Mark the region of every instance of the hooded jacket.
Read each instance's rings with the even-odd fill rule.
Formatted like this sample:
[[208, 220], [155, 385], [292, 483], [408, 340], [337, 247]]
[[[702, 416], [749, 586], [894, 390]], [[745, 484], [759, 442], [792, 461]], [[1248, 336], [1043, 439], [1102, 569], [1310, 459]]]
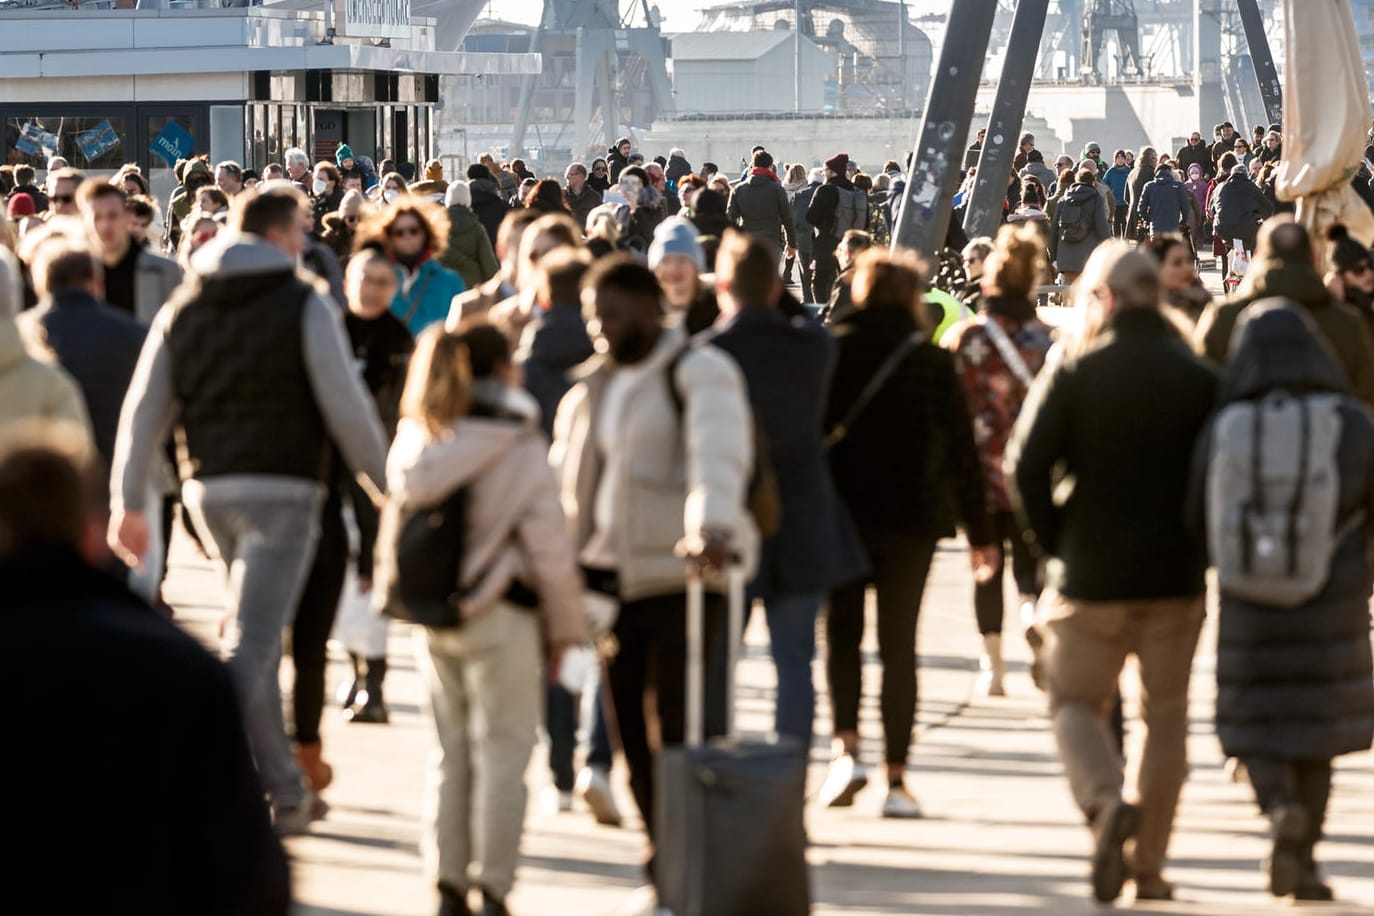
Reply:
[[743, 231], [778, 248], [795, 246], [795, 230], [791, 205], [786, 191], [774, 178], [755, 173], [745, 182], [734, 187], [727, 205], [727, 217]]
[[510, 207], [493, 180], [480, 178], [469, 181], [472, 203], [471, 208], [486, 231], [490, 242], [494, 248], [500, 225]]
[[[1232, 757], [1256, 756], [1323, 760], [1368, 749], [1374, 739], [1374, 674], [1369, 641], [1371, 573], [1367, 550], [1374, 513], [1374, 422], [1365, 406], [1349, 395], [1348, 383], [1316, 327], [1297, 303], [1271, 299], [1254, 305], [1240, 327], [1235, 356], [1222, 385], [1221, 404], [1258, 400], [1269, 392], [1282, 390], [1293, 394], [1334, 393], [1342, 396], [1339, 411], [1342, 427], [1336, 458], [1339, 481], [1337, 525], [1363, 510], [1367, 521], [1335, 547], [1328, 579], [1321, 592], [1300, 607], [1274, 608], [1221, 591], [1217, 657], [1216, 729], [1225, 754]], [[1195, 453], [1189, 516], [1198, 533], [1204, 530], [1206, 479], [1211, 458], [1213, 430], [1210, 424]]]
[[492, 243], [479, 219], [471, 208], [455, 203], [447, 208], [450, 225], [447, 248], [440, 257], [440, 263], [459, 274], [464, 282], [465, 289], [471, 289], [480, 285], [496, 275], [499, 269]]
[[1232, 352], [1234, 332], [1242, 314], [1251, 304], [1261, 299], [1278, 297], [1290, 300], [1304, 308], [1334, 352], [1337, 362], [1344, 370], [1355, 395], [1369, 404], [1374, 404], [1374, 346], [1364, 320], [1355, 309], [1332, 298], [1312, 264], [1257, 259], [1251, 266], [1235, 297], [1222, 304], [1209, 306], [1198, 323], [1193, 337], [1200, 351], [1217, 366], [1227, 366]]
[[1190, 218], [1194, 202], [1190, 193], [1173, 176], [1172, 172], [1161, 172], [1145, 186], [1138, 211], [1139, 218], [1149, 224], [1152, 233], [1157, 234], [1176, 232]]
[[[551, 643], [580, 642], [587, 637], [582, 601], [582, 581], [559, 499], [557, 482], [547, 460], [547, 444], [538, 427], [538, 406], [528, 394], [489, 378], [474, 384], [472, 415], [462, 417], [435, 438], [417, 420], [402, 420], [386, 464], [390, 498], [402, 505], [422, 507], [439, 503], [460, 488], [468, 487], [465, 542], [459, 584], [467, 595], [460, 610], [467, 619], [491, 609], [517, 583], [538, 594], [546, 639]], [[384, 583], [396, 566], [385, 539], [377, 572]]]
[[571, 372], [579, 365], [594, 356], [595, 350], [588, 334], [579, 301], [555, 304], [546, 311], [540, 311], [533, 322], [525, 328], [515, 361], [523, 370], [525, 387], [539, 404], [541, 426], [547, 436], [552, 438], [554, 422], [559, 403], [572, 386]]
[[[371, 484], [379, 494], [383, 491], [386, 442], [376, 408], [358, 374], [339, 310], [316, 286], [305, 298], [300, 311], [301, 364], [330, 441], [339, 449], [348, 467]], [[186, 406], [178, 394], [170, 335], [178, 314], [199, 307], [190, 295], [185, 302], [171, 302], [160, 311], [149, 331], [121, 416], [111, 476], [111, 505], [135, 511], [146, 511], [148, 475], [154, 461]], [[242, 290], [256, 283], [271, 292], [280, 278], [298, 269], [294, 259], [254, 235], [224, 232], [192, 256], [193, 272], [206, 283]], [[207, 492], [216, 487], [225, 499], [256, 492], [261, 483], [278, 475], [245, 471], [204, 480]], [[243, 361], [228, 348], [251, 346], [243, 341], [224, 341], [222, 353], [206, 352], [199, 367], [210, 375], [241, 370]], [[220, 404], [217, 409], [253, 411], [261, 403], [246, 398], [241, 405]], [[256, 354], [246, 353], [243, 358], [250, 361]], [[188, 453], [192, 469], [196, 456]]]
[[[1060, 272], [1081, 272], [1088, 259], [1099, 244], [1111, 237], [1111, 223], [1108, 217], [1106, 201], [1095, 187], [1076, 183], [1056, 204], [1049, 231], [1049, 246], [1051, 259]], [[1066, 202], [1073, 202], [1093, 209], [1092, 226], [1084, 238], [1076, 242], [1065, 241], [1062, 237]]]
[[1228, 243], [1235, 239], [1240, 238], [1249, 251], [1256, 247], [1259, 224], [1273, 213], [1273, 207], [1261, 189], [1251, 181], [1246, 167], [1238, 164], [1233, 169], [1217, 194], [1215, 233]]
[[1052, 169], [1041, 160], [1039, 161], [1028, 161], [1027, 165], [1019, 172], [1019, 176], [1023, 181], [1028, 178], [1035, 179], [1048, 194], [1049, 188], [1056, 182], [1057, 177]]
[[422, 262], [412, 274], [398, 265], [398, 290], [391, 306], [392, 313], [403, 321], [412, 335], [416, 337], [431, 324], [444, 321], [449, 314], [454, 299], [466, 290], [463, 278], [455, 271], [446, 267], [437, 259], [430, 257]]

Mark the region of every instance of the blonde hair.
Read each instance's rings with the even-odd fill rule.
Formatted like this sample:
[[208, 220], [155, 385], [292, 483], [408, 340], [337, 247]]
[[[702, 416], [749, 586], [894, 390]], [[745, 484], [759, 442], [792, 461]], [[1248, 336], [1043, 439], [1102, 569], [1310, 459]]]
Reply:
[[[1146, 251], [1131, 248], [1125, 241], [1113, 239], [1101, 243], [1089, 258], [1082, 274], [1074, 286], [1073, 295], [1077, 316], [1077, 328], [1073, 337], [1072, 350], [1080, 354], [1103, 333], [1113, 312], [1129, 309], [1160, 309], [1163, 295], [1158, 261]], [[1111, 293], [1113, 303], [1110, 312], [1100, 294], [1105, 291]]]
[[431, 437], [437, 438], [458, 419], [467, 414], [471, 393], [471, 368], [467, 348], [460, 334], [447, 331], [437, 323], [420, 334], [411, 360], [400, 402], [400, 417], [420, 423]]
[[991, 252], [986, 259], [982, 281], [992, 295], [1021, 299], [1029, 298], [1047, 269], [1046, 251], [1039, 231], [1027, 222], [1019, 226], [1005, 225], [999, 230]]

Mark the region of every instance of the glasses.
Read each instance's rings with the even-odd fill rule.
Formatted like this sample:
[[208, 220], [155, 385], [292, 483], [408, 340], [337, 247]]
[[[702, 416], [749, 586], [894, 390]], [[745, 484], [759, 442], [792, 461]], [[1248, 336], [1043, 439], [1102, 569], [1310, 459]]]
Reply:
[[393, 226], [388, 232], [389, 236], [395, 238], [402, 238], [414, 236], [421, 236], [425, 233], [419, 226]]
[[1374, 265], [1369, 262], [1363, 262], [1358, 265], [1343, 271], [1356, 276], [1362, 276], [1374, 271]]
[[49, 198], [52, 202], [60, 204], [67, 204], [75, 202], [75, 195], [53, 195]]

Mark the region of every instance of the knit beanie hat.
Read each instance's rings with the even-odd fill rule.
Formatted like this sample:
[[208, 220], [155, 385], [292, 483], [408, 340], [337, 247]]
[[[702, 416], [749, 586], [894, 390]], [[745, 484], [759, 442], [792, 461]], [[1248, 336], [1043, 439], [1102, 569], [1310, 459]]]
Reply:
[[465, 181], [456, 180], [449, 185], [446, 192], [445, 203], [449, 207], [459, 205], [471, 208], [471, 192], [469, 184]]
[[1374, 263], [1370, 250], [1349, 235], [1347, 228], [1343, 224], [1335, 223], [1327, 231], [1327, 239], [1331, 243], [1330, 259], [1334, 267], [1340, 271], [1354, 270], [1362, 265]]
[[493, 180], [493, 176], [489, 168], [481, 163], [477, 162], [470, 165], [467, 170], [467, 178], [469, 181], [485, 179], [489, 181]]
[[9, 201], [7, 212], [10, 219], [17, 219], [34, 215], [36, 211], [34, 200], [30, 194], [23, 192], [13, 194]]
[[849, 161], [848, 153], [839, 153], [824, 161], [824, 166], [840, 176], [846, 173]]
[[424, 176], [425, 180], [432, 181], [442, 181], [444, 177], [443, 167], [441, 162], [437, 160], [432, 160], [425, 166]]
[[340, 143], [336, 150], [335, 156], [336, 164], [342, 167], [344, 162], [349, 159], [355, 159], [354, 155], [350, 147], [344, 143]]
[[695, 225], [685, 218], [674, 216], [663, 220], [655, 229], [653, 239], [648, 252], [648, 266], [654, 270], [667, 255], [684, 255], [691, 258], [700, 272], [706, 272], [706, 263], [705, 254], [699, 239], [699, 233]]

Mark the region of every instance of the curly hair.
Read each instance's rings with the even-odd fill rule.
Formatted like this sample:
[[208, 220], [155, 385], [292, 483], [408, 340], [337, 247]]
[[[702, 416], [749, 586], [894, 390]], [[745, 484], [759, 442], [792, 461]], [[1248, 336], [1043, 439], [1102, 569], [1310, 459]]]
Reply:
[[446, 251], [449, 237], [450, 223], [447, 211], [440, 205], [426, 198], [404, 196], [398, 198], [393, 204], [370, 215], [360, 224], [356, 232], [353, 250], [357, 252], [369, 247], [378, 248], [390, 257], [394, 257], [394, 248], [391, 242], [390, 233], [394, 224], [401, 216], [410, 215], [417, 219], [426, 237], [425, 247], [432, 257], [438, 257]]

